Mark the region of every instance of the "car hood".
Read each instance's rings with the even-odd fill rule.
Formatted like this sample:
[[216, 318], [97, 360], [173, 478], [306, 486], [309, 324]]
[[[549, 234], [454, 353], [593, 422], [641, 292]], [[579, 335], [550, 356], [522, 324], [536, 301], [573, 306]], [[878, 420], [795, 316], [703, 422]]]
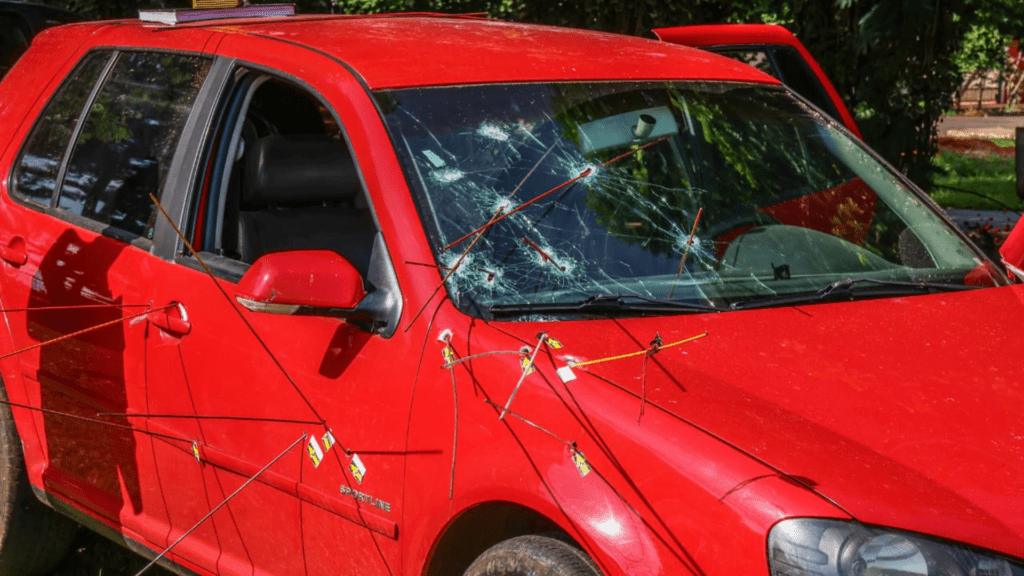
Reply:
[[[556, 363], [577, 363], [576, 377], [626, 388], [660, 407], [791, 476], [825, 496], [861, 522], [926, 533], [1024, 557], [1024, 377], [1021, 361], [1024, 339], [1024, 288], [1010, 287], [955, 293], [689, 316], [518, 324], [514, 330], [527, 342], [541, 329], [559, 340], [563, 347], [554, 351]], [[616, 357], [646, 348], [658, 336], [663, 348], [648, 359], [645, 380], [643, 356]], [[640, 401], [622, 401], [622, 409], [639, 411]], [[672, 344], [704, 333], [708, 336], [678, 345]]]

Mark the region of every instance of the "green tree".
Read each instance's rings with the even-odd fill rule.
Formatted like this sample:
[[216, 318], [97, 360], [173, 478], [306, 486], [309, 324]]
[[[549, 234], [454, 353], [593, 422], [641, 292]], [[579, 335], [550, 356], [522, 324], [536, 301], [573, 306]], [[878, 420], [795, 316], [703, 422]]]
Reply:
[[[296, 0], [300, 12], [369, 13], [408, 11], [463, 13], [483, 13], [515, 21], [560, 25], [648, 36], [652, 27], [727, 22], [765, 22], [782, 24], [797, 35], [823, 67], [854, 114], [867, 142], [897, 167], [919, 182], [925, 182], [936, 145], [935, 128], [940, 115], [949, 105], [960, 86], [964, 69], [999, 56], [999, 45], [1015, 37], [1024, 36], [1024, 4], [1018, 0]], [[78, 11], [90, 17], [131, 17], [139, 7], [187, 6], [183, 0], [144, 0], [140, 4], [123, 0], [51, 0], [52, 4]]]

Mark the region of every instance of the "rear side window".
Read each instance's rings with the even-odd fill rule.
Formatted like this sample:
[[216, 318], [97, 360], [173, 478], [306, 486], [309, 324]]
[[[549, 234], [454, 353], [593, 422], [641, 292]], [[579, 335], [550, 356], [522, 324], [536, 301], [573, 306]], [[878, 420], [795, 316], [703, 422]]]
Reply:
[[[113, 55], [112, 66], [99, 56], [87, 57], [48, 105], [22, 157], [16, 177], [16, 191], [24, 198], [55, 207], [68, 214], [84, 217], [138, 236], [151, 237], [156, 213], [150, 194], [159, 197], [182, 130], [210, 66], [210, 59], [190, 55], [134, 52], [121, 52]], [[93, 87], [99, 75], [102, 84], [97, 91]], [[97, 67], [108, 70], [105, 74], [94, 71]]]
[[111, 53], [101, 52], [88, 55], [75, 69], [54, 95], [38, 120], [15, 171], [15, 193], [24, 199], [50, 206], [54, 193], [59, 170], [72, 135], [91, 91], [111, 56]]

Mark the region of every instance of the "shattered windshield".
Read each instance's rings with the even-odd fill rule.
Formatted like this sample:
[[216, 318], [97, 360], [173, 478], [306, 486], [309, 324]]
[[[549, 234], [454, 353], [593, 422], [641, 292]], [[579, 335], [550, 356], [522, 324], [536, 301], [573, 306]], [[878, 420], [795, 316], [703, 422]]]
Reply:
[[779, 88], [738, 84], [601, 82], [497, 85], [405, 89], [376, 93], [434, 250], [448, 292], [461, 310], [485, 316], [497, 310], [547, 310], [612, 297], [706, 309], [725, 309], [747, 301], [822, 290], [839, 281], [926, 282], [961, 286], [982, 259], [894, 176], [860, 146]]

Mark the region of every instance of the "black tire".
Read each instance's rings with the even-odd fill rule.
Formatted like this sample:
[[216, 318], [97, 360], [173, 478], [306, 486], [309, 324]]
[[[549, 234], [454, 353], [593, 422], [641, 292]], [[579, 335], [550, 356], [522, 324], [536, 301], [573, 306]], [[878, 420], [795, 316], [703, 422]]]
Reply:
[[[68, 552], [77, 528], [76, 524], [43, 504], [34, 496], [27, 477], [21, 443], [15, 428], [10, 407], [6, 404], [0, 404], [0, 576], [35, 576], [44, 574], [52, 570]], [[6, 395], [0, 381], [0, 399], [6, 401]]]
[[477, 558], [466, 571], [463, 576], [601, 576], [600, 572], [592, 560], [585, 552], [571, 544], [558, 539], [542, 536], [527, 535], [509, 539], [492, 546]]

